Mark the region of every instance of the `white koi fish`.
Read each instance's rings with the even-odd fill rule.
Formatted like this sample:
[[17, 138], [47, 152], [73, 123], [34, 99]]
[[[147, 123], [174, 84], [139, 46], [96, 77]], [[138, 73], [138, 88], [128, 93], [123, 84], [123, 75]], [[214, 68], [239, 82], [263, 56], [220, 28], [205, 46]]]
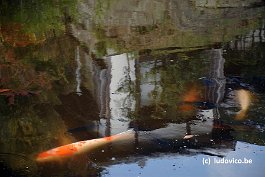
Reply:
[[237, 113], [236, 118], [236, 119], [240, 119], [239, 120], [244, 118], [249, 108], [251, 101], [251, 93], [249, 91], [241, 89], [241, 90], [236, 91], [236, 98], [238, 102], [240, 105], [241, 110]]

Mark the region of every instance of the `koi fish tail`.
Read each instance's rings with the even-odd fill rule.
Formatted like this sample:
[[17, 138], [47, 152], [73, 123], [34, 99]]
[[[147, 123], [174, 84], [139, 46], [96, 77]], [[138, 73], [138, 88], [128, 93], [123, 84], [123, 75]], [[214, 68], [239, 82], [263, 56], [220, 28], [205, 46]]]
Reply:
[[108, 143], [108, 142], [112, 143], [124, 141], [128, 141], [130, 139], [134, 137], [134, 135], [133, 130], [129, 130], [118, 134], [102, 138]]
[[240, 110], [236, 115], [235, 119], [237, 120], [241, 120], [242, 119], [246, 116], [247, 110]]

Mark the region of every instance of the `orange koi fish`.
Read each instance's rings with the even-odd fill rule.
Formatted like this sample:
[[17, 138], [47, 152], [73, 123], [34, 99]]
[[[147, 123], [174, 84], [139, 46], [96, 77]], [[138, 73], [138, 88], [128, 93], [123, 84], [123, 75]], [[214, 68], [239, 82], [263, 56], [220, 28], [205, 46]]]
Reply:
[[134, 138], [134, 134], [132, 130], [128, 130], [128, 131], [115, 135], [107, 137], [89, 140], [81, 141], [70, 144], [69, 144], [52, 149], [38, 154], [36, 160], [38, 162], [50, 162], [72, 157], [82, 154], [86, 153], [97, 148], [105, 145], [109, 143], [124, 141], [127, 141], [128, 139], [132, 139]]
[[195, 110], [195, 109], [194, 105], [190, 104], [196, 102], [200, 100], [200, 91], [198, 87], [199, 86], [194, 85], [189, 89], [188, 90], [188, 91], [183, 94], [182, 99], [182, 100], [184, 104], [180, 105], [179, 108], [182, 112], [188, 112], [194, 110]]
[[0, 93], [10, 92], [12, 90], [10, 89], [0, 89]]
[[197, 101], [200, 99], [200, 92], [198, 88], [194, 87], [192, 87], [189, 91], [184, 94], [183, 99], [184, 102], [191, 102], [189, 103]]

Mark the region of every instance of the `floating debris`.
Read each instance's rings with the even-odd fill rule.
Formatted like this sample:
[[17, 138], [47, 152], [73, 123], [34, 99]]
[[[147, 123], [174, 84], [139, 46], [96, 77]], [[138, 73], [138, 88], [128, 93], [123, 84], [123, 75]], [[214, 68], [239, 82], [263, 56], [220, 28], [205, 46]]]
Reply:
[[182, 138], [185, 139], [190, 139], [194, 137], [194, 135], [186, 135]]

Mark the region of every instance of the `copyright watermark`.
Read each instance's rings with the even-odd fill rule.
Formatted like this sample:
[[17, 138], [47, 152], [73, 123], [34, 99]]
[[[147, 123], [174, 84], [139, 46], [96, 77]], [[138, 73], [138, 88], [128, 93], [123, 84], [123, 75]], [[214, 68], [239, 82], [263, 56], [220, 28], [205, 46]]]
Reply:
[[213, 165], [224, 164], [251, 164], [253, 163], [252, 159], [244, 158], [219, 158], [213, 157], [215, 158], [203, 158], [202, 160], [202, 164], [204, 165], [208, 165], [215, 164]]

